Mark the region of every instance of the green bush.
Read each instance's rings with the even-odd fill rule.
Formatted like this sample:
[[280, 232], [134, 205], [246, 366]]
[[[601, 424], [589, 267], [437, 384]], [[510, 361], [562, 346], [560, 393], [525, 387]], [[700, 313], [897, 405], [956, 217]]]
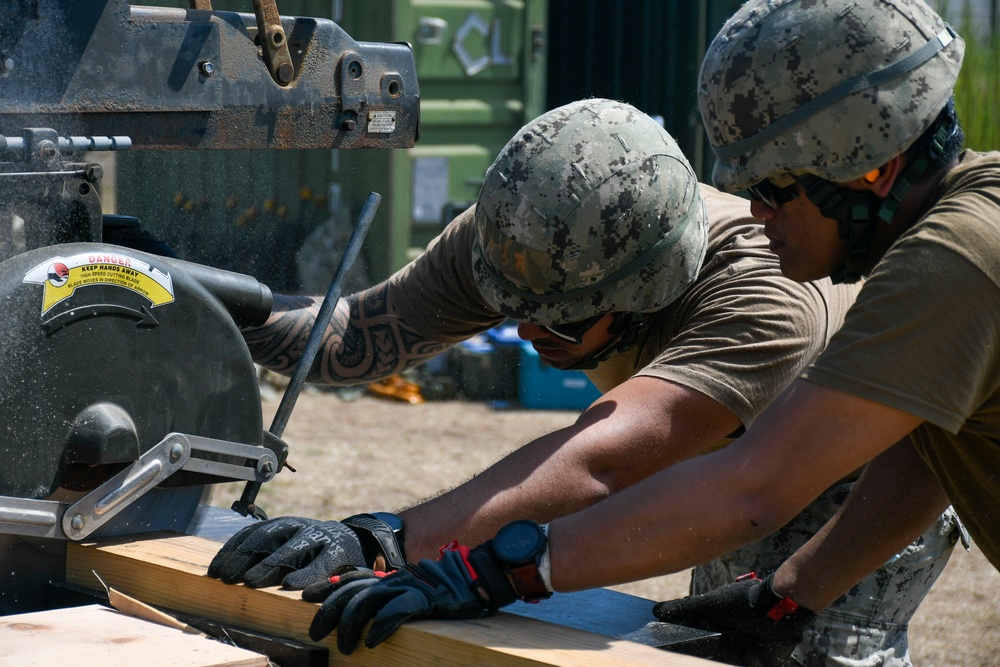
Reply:
[[[962, 68], [955, 89], [956, 108], [966, 133], [966, 146], [978, 150], [1000, 150], [1000, 115], [996, 112], [1000, 107], [1000, 38], [990, 26], [976, 25], [969, 0], [963, 0], [961, 18], [956, 27], [966, 43], [966, 51]], [[939, 12], [948, 14], [949, 0], [942, 0], [936, 4]]]

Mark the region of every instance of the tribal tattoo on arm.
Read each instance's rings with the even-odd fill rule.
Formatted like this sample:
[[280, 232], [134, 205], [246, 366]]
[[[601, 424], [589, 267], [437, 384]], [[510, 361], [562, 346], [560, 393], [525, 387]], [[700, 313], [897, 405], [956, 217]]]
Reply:
[[[325, 333], [321, 347], [307, 380], [338, 386], [364, 384], [402, 372], [444, 351], [449, 345], [427, 339], [407, 325], [399, 316], [389, 296], [387, 283], [382, 283], [357, 294], [340, 300]], [[271, 317], [263, 326], [241, 331], [254, 361], [264, 367], [285, 375], [291, 375], [305, 347], [309, 334], [322, 303], [322, 297], [275, 295]]]

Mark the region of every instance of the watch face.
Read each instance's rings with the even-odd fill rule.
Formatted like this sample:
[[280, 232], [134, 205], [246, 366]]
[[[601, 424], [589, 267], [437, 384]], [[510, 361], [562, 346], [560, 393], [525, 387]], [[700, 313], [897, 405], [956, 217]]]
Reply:
[[529, 521], [516, 521], [503, 527], [494, 538], [494, 551], [499, 558], [508, 564], [517, 564], [532, 561], [541, 553], [544, 547], [545, 536], [541, 529], [536, 523]]

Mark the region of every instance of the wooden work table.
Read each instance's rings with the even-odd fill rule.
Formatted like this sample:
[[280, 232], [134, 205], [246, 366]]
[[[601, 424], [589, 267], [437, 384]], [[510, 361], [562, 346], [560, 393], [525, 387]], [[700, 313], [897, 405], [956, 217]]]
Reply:
[[[253, 589], [240, 585], [227, 585], [206, 575], [207, 565], [218, 550], [219, 542], [187, 535], [161, 534], [86, 543], [70, 543], [67, 550], [67, 583], [101, 591], [95, 571], [107, 585], [148, 604], [275, 636], [312, 644], [306, 633], [318, 605], [303, 601], [298, 592], [276, 588]], [[425, 620], [404, 625], [394, 636], [372, 651], [362, 645], [349, 658], [337, 653], [334, 634], [319, 643], [329, 648], [329, 664], [374, 665], [449, 665], [460, 667], [471, 665], [505, 666], [550, 665], [567, 667], [612, 666], [708, 667], [719, 663], [664, 651], [604, 634], [568, 627], [529, 615], [501, 612], [489, 618], [466, 621], [441, 621]], [[573, 600], [562, 603], [557, 599], [529, 607], [541, 609], [546, 605], [558, 617]], [[626, 615], [609, 608], [607, 622], [621, 624]], [[644, 615], [625, 623], [625, 630], [649, 617]], [[622, 595], [606, 591], [611, 596]]]

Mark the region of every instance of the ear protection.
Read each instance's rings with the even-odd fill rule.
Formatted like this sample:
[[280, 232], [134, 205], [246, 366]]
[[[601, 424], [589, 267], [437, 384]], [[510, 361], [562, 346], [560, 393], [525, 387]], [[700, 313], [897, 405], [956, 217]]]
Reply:
[[876, 168], [869, 172], [862, 178], [869, 183], [873, 183], [879, 178], [880, 174], [880, 169]]

